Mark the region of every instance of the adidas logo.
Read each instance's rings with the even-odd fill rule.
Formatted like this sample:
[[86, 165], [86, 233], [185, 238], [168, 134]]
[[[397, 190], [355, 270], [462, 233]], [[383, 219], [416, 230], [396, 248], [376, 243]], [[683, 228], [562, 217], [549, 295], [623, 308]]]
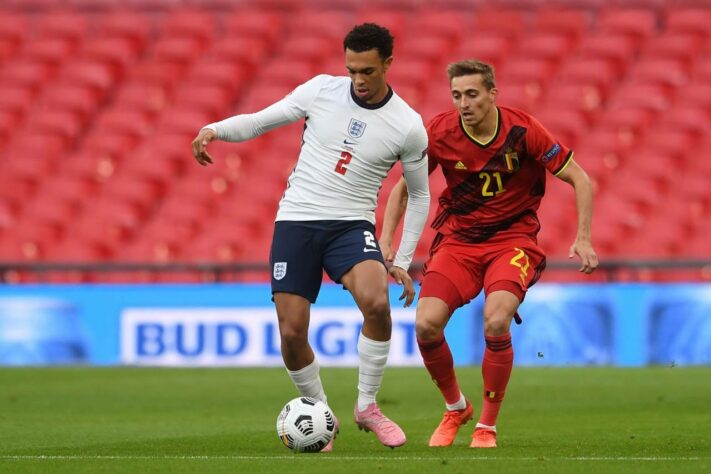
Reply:
[[466, 170], [467, 168], [463, 163], [462, 161], [458, 161], [455, 166], [455, 169]]

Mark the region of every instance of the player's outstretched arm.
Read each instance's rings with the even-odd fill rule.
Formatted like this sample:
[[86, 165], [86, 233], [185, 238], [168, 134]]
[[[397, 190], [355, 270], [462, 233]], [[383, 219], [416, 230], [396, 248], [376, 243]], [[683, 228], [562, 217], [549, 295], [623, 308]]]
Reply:
[[569, 163], [563, 171], [557, 175], [558, 177], [572, 186], [575, 191], [578, 220], [578, 228], [576, 238], [569, 251], [569, 258], [576, 256], [580, 259], [581, 265], [579, 271], [589, 274], [593, 272], [599, 265], [598, 257], [592, 246], [591, 226], [592, 218], [592, 206], [593, 194], [591, 181], [585, 172], [572, 158]]
[[199, 164], [203, 166], [213, 163], [212, 158], [207, 151], [207, 145], [216, 138], [216, 134], [213, 130], [206, 128], [202, 128], [192, 143], [192, 152]]
[[393, 247], [393, 239], [395, 231], [404, 213], [407, 206], [408, 197], [407, 192], [407, 185], [405, 179], [401, 178], [392, 190], [388, 198], [386, 206], [381, 234], [379, 240], [381, 251], [385, 260], [389, 262], [393, 261], [395, 254]]

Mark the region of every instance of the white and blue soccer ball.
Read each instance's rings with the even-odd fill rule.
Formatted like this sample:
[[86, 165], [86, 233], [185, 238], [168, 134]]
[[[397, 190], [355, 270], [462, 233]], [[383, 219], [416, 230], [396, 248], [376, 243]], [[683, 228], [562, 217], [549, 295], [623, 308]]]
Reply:
[[331, 441], [335, 433], [335, 418], [329, 407], [324, 403], [314, 398], [306, 397], [298, 397], [288, 402], [283, 408], [278, 416], [276, 426], [278, 435], [283, 444], [290, 449], [297, 452], [319, 452]]

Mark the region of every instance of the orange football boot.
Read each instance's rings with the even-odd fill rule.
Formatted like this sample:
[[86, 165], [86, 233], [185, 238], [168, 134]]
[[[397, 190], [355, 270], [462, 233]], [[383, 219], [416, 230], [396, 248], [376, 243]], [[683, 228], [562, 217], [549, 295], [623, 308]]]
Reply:
[[467, 399], [465, 408], [460, 410], [447, 410], [444, 415], [439, 425], [433, 433], [429, 441], [429, 447], [444, 447], [452, 445], [459, 429], [463, 425], [473, 418], [473, 406]]

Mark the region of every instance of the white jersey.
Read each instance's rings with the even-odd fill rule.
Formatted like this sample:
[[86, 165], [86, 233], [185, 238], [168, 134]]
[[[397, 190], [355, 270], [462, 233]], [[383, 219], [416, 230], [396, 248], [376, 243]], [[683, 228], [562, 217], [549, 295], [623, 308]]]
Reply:
[[[411, 254], [395, 261], [399, 266], [408, 267], [429, 209], [429, 196], [427, 182], [427, 134], [420, 115], [391, 90], [383, 101], [377, 104], [368, 104], [358, 99], [353, 92], [350, 78], [319, 75], [298, 87], [282, 100], [255, 114], [240, 115], [209, 125], [221, 140], [240, 141], [254, 137], [279, 126], [305, 118], [305, 127], [300, 154], [279, 205], [276, 220], [306, 221], [317, 220], [367, 220], [374, 224], [378, 193], [388, 172], [397, 161], [401, 160], [410, 195], [405, 221], [410, 240], [414, 239], [414, 245], [399, 246]], [[413, 221], [413, 209], [418, 214]]]

